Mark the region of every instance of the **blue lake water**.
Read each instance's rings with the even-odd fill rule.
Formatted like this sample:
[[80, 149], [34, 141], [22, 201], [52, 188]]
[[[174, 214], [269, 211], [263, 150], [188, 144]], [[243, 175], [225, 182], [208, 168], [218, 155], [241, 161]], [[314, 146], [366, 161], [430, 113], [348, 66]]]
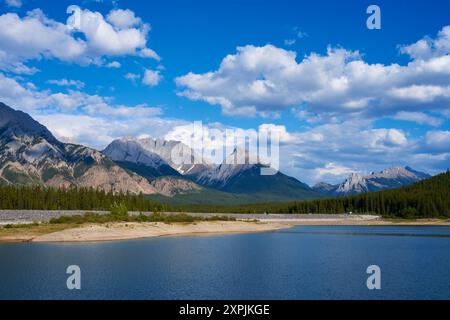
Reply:
[[[33, 243], [11, 244], [0, 244], [0, 299], [450, 299], [450, 227], [370, 226], [300, 226], [275, 232], [199, 237], [171, 237], [99, 243], [67, 244], [41, 244]], [[68, 290], [66, 286], [66, 268], [70, 265], [78, 265], [81, 269], [81, 290]], [[370, 265], [378, 265], [381, 269], [381, 290], [368, 290], [366, 268]]]

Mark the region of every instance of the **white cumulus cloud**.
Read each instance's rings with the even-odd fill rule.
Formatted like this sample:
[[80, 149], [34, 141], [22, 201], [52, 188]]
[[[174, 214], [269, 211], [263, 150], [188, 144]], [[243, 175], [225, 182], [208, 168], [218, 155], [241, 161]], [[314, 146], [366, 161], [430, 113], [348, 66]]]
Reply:
[[[68, 62], [73, 62], [85, 65], [90, 64], [104, 65], [108, 67], [120, 67], [119, 63], [114, 61], [108, 64], [104, 64], [104, 57], [131, 55], [159, 59], [158, 55], [152, 50], [147, 47], [148, 35], [150, 28], [149, 24], [144, 23], [129, 10], [111, 10], [106, 21], [101, 13], [92, 11], [75, 6], [70, 6], [68, 10], [69, 16], [67, 24], [50, 19], [39, 8], [28, 12], [22, 17], [15, 13], [6, 13], [0, 16], [0, 70], [32, 74], [38, 71], [23, 64], [32, 59], [57, 59]], [[77, 33], [81, 33], [84, 37], [79, 37]]]
[[429, 131], [426, 135], [426, 145], [431, 148], [431, 151], [441, 153], [439, 152], [443, 152], [450, 153], [450, 131]]
[[5, 2], [6, 6], [11, 7], [18, 8], [22, 7], [23, 4], [21, 0], [5, 0]]
[[122, 10], [124, 9], [118, 9], [116, 10], [112, 10], [107, 16], [107, 21], [111, 23], [114, 26], [121, 29], [128, 28], [139, 25], [143, 22], [142, 21], [139, 17], [136, 17], [134, 12], [128, 9]]
[[450, 108], [450, 25], [440, 31], [436, 39], [428, 41], [426, 53], [419, 54], [409, 47], [402, 47], [401, 51], [410, 55], [412, 60], [407, 65], [370, 63], [366, 62], [358, 51], [350, 51], [340, 48], [328, 48], [326, 55], [311, 53], [298, 62], [296, 52], [287, 50], [270, 45], [260, 47], [249, 45], [237, 48], [237, 53], [225, 56], [217, 70], [200, 74], [191, 72], [175, 79], [179, 89], [179, 94], [193, 100], [201, 100], [213, 105], [220, 105], [225, 115], [265, 115], [295, 107], [298, 107], [309, 113], [333, 116], [341, 116], [356, 115], [370, 117], [392, 115], [400, 111], [417, 112], [428, 110], [444, 113]]
[[163, 78], [159, 70], [156, 70], [146, 69], [143, 76], [142, 83], [146, 85], [151, 87], [155, 86], [159, 84]]
[[84, 82], [78, 80], [74, 80], [63, 78], [64, 79], [56, 80], [50, 80], [46, 81], [50, 84], [51, 84], [59, 86], [65, 86], [70, 87], [72, 86], [78, 89], [80, 89], [84, 88], [85, 84]]
[[412, 112], [400, 111], [393, 116], [394, 119], [399, 120], [415, 122], [419, 124], [425, 125], [436, 126], [436, 127], [440, 126], [443, 122], [444, 121], [440, 118], [431, 116], [426, 114], [427, 113], [419, 112]]

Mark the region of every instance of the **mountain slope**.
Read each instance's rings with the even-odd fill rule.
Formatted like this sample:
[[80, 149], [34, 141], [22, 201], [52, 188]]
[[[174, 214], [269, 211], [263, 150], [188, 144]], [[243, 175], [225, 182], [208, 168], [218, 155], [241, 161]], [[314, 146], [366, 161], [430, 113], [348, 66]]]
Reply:
[[144, 148], [137, 140], [131, 139], [118, 139], [109, 144], [103, 151], [104, 154], [121, 166], [148, 178], [154, 178], [162, 176], [182, 176], [179, 172], [174, 169], [164, 160], [157, 154]]
[[351, 211], [355, 213], [373, 213], [389, 217], [414, 218], [450, 217], [450, 171], [425, 179], [424, 179], [409, 185], [394, 189], [384, 190], [376, 192], [331, 199], [326, 199], [301, 203], [291, 204], [279, 211], [283, 212], [302, 213], [308, 212], [317, 213], [341, 213]]
[[[320, 197], [320, 194], [314, 191], [307, 185], [294, 178], [279, 172], [273, 175], [261, 175], [261, 169], [266, 167], [259, 163], [250, 163], [249, 156], [245, 150], [235, 148], [233, 152], [229, 155], [222, 164], [218, 166], [193, 177], [194, 181], [204, 186], [222, 191], [241, 194], [256, 195], [263, 197], [270, 201], [284, 199], [302, 199]], [[244, 164], [240, 164], [236, 159], [245, 159]]]
[[[182, 201], [187, 201], [190, 196], [196, 203], [202, 197], [220, 202], [224, 199], [231, 199], [241, 201], [259, 202], [264, 199], [268, 201], [283, 201], [291, 199], [300, 199], [320, 197], [319, 193], [313, 191], [305, 184], [280, 172], [273, 175], [260, 175], [261, 170], [264, 166], [260, 164], [249, 164], [248, 157], [244, 150], [236, 148], [220, 165], [215, 166], [202, 159], [190, 148], [181, 142], [147, 138], [148, 139], [123, 139], [117, 140], [110, 144], [103, 152], [117, 163], [145, 177], [158, 174], [163, 177], [161, 168], [168, 172], [167, 166], [169, 166], [176, 172], [168, 175], [183, 177], [196, 183], [189, 185], [181, 181], [176, 184], [184, 186]], [[237, 159], [245, 159], [244, 164], [238, 164]], [[202, 190], [198, 185], [207, 188]], [[234, 194], [229, 197], [226, 193]], [[220, 191], [215, 193], [213, 189]]]
[[150, 180], [150, 184], [162, 195], [172, 197], [178, 194], [184, 194], [198, 191], [202, 189], [200, 186], [190, 180], [185, 178], [164, 159], [154, 151], [160, 152], [166, 159], [170, 161], [170, 155], [172, 151], [178, 144], [171, 142], [165, 143], [161, 140], [156, 140], [148, 139], [138, 140], [130, 138], [124, 138], [115, 140], [105, 148], [103, 152], [118, 165], [137, 174]]
[[[224, 205], [228, 206], [242, 204], [246, 204], [263, 203], [268, 201], [267, 195], [259, 194], [235, 193], [225, 192], [214, 189], [201, 187], [203, 188], [199, 190], [191, 190], [183, 193], [179, 193], [173, 196], [164, 196], [160, 194], [156, 194], [148, 195], [147, 198], [162, 203], [170, 205], [202, 205], [213, 206]], [[291, 200], [291, 199], [282, 197], [278, 198], [272, 195], [270, 199], [275, 202], [279, 202]]]
[[355, 173], [351, 174], [343, 183], [337, 185], [333, 185], [325, 183], [318, 183], [312, 189], [326, 195], [335, 195], [339, 196], [346, 195], [358, 194], [366, 192], [373, 192], [381, 190], [397, 188], [414, 183], [423, 179], [426, 179], [430, 177], [428, 174], [416, 171], [409, 167], [392, 167], [379, 172], [373, 172], [366, 176]]
[[227, 212], [240, 213], [261, 213], [268, 212], [272, 213], [317, 214], [340, 214], [352, 212], [355, 214], [375, 214], [387, 217], [412, 218], [450, 218], [450, 170], [427, 179], [421, 180], [410, 185], [394, 189], [385, 190], [355, 195], [286, 203], [272, 203], [232, 206], [183, 206], [184, 211], [191, 209], [197, 212], [218, 212], [223, 213]]
[[123, 169], [115, 164], [103, 154], [95, 150], [80, 145], [61, 143], [42, 125], [23, 112], [15, 110], [0, 102], [0, 180], [2, 184], [14, 184], [25, 185], [38, 184], [56, 187], [67, 187], [74, 186], [98, 188], [106, 191], [140, 193], [151, 194], [156, 192], [155, 188], [144, 178]]
[[144, 138], [146, 139], [138, 139], [134, 141], [146, 152], [154, 154], [158, 156], [181, 175], [193, 175], [210, 169], [212, 166], [201, 157], [192, 149], [183, 143], [178, 141], [168, 141], [161, 139]]
[[[275, 175], [261, 175], [260, 173], [263, 166], [259, 164], [254, 165], [220, 165], [211, 175], [207, 177], [203, 175], [198, 178], [197, 183], [208, 187], [227, 192], [234, 193], [239, 193], [252, 195], [257, 194], [265, 194], [269, 198], [275, 197], [282, 199], [301, 199], [318, 197], [319, 195], [313, 191], [305, 184], [292, 177], [287, 176], [278, 171]], [[224, 172], [228, 173], [226, 176]]]

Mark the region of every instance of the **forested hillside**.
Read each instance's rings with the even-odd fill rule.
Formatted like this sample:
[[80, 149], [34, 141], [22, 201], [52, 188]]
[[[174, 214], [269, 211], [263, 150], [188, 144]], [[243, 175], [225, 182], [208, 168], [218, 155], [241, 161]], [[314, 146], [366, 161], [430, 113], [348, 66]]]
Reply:
[[376, 214], [391, 217], [411, 218], [416, 217], [450, 217], [450, 171], [402, 188], [352, 196], [285, 203], [278, 203], [246, 205], [213, 205], [185, 205], [173, 207], [155, 202], [142, 195], [120, 194], [114, 194], [89, 188], [56, 189], [37, 186], [33, 187], [22, 187], [6, 186], [0, 187], [0, 209], [71, 210], [108, 210], [114, 202], [122, 203], [131, 211], [174, 211], [197, 212], [226, 213], [298, 213], [302, 214], [315, 213], [343, 213]]
[[286, 203], [282, 204], [278, 203], [237, 206], [185, 206], [179, 209], [189, 211], [218, 212], [263, 213], [298, 213], [302, 214], [315, 213], [368, 213], [387, 216], [407, 218], [412, 217], [427, 217], [450, 216], [450, 171], [402, 188], [362, 194], [353, 196]]

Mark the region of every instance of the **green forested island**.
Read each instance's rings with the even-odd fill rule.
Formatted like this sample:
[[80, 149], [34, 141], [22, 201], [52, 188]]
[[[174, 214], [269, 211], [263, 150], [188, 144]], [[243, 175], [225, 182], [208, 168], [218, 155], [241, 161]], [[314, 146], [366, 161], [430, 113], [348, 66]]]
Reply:
[[297, 213], [301, 214], [316, 213], [336, 214], [341, 213], [376, 214], [386, 217], [415, 218], [450, 217], [450, 171], [447, 172], [402, 188], [382, 191], [352, 196], [283, 203], [236, 205], [231, 206], [223, 205], [192, 205], [174, 206], [164, 205], [148, 199], [143, 195], [115, 194], [89, 188], [56, 189], [37, 186], [29, 187], [22, 187], [6, 186], [0, 187], [0, 209], [55, 210], [110, 210], [112, 203], [122, 203], [131, 211], [169, 211], [192, 212], [231, 213]]

